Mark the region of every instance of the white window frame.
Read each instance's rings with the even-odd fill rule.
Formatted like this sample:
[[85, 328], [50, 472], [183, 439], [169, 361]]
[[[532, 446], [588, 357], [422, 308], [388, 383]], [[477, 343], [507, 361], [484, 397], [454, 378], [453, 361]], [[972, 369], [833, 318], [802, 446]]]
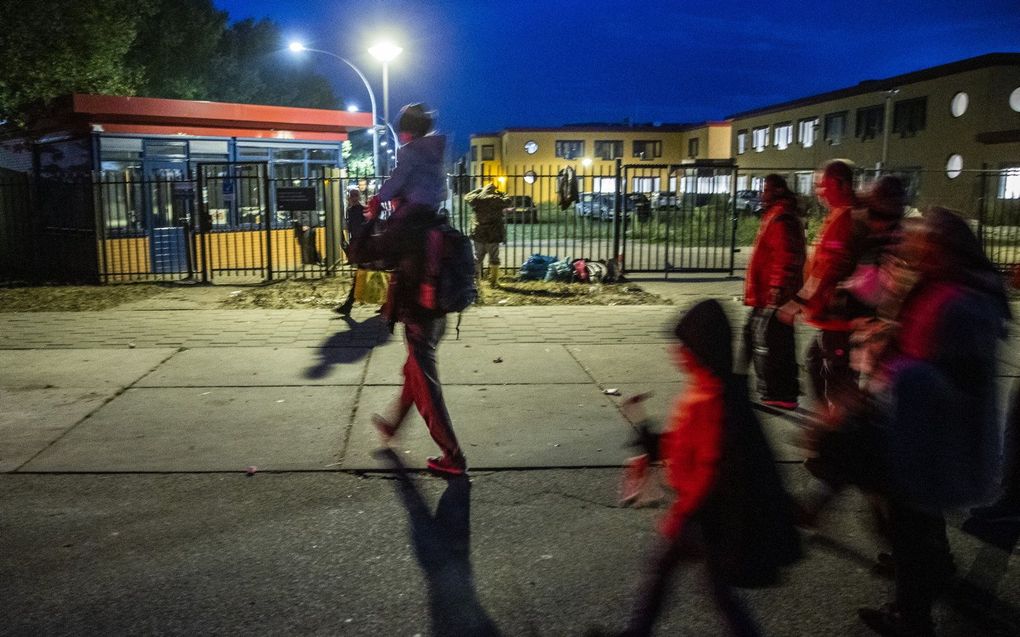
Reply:
[[792, 142], [792, 135], [793, 131], [791, 123], [775, 124], [773, 134], [774, 146], [779, 150], [785, 150]]
[[597, 176], [593, 178], [593, 185], [592, 192], [601, 193], [616, 193], [616, 177], [601, 177]]
[[803, 148], [811, 148], [814, 144], [817, 137], [817, 131], [819, 124], [819, 117], [800, 120], [798, 124], [798, 141]]
[[765, 126], [763, 127], [757, 127], [752, 130], [752, 146], [756, 152], [763, 152], [768, 145], [768, 140], [769, 126]]
[[998, 194], [998, 198], [1012, 200], [1020, 199], [1020, 166], [1016, 166], [1003, 169]]
[[747, 148], [747, 136], [748, 138], [747, 130], [743, 130], [737, 132], [737, 153], [738, 155], [746, 153]]
[[661, 177], [633, 177], [632, 192], [645, 193], [650, 193], [660, 191]]

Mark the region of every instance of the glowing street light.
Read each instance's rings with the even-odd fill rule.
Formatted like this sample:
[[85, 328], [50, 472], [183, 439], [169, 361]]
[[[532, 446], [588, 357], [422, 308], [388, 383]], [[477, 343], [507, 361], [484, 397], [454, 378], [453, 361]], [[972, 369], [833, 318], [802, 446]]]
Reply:
[[[334, 58], [344, 63], [352, 69], [359, 77], [363, 82], [369, 95], [371, 107], [372, 121], [373, 150], [374, 170], [376, 178], [380, 176], [379, 138], [376, 127], [377, 119], [377, 112], [376, 99], [373, 91], [365, 75], [351, 62], [345, 58], [332, 52], [313, 48], [309, 48], [299, 41], [293, 41], [288, 44], [288, 48], [291, 52], [298, 53], [305, 51], [323, 54]], [[356, 112], [356, 107], [348, 107], [348, 112]]]
[[[398, 56], [399, 56], [403, 49], [390, 41], [386, 40], [378, 43], [367, 49], [371, 55], [383, 63], [383, 121], [389, 127], [388, 92], [388, 64]], [[398, 145], [398, 140], [394, 136], [394, 145]]]

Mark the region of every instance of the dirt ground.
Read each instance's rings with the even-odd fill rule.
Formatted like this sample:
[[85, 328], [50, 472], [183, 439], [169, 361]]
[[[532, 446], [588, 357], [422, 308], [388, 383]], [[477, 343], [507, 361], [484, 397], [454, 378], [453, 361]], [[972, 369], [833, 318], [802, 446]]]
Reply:
[[[318, 280], [291, 280], [243, 286], [208, 286], [165, 283], [114, 284], [98, 286], [25, 286], [0, 288], [0, 312], [87, 311], [118, 309], [310, 309], [333, 308], [346, 298], [350, 284], [350, 276], [342, 274], [336, 277]], [[636, 285], [624, 283], [610, 284], [553, 283], [531, 281], [517, 281], [508, 275], [500, 280], [500, 288], [494, 289], [482, 282], [479, 304], [509, 306], [534, 305], [669, 305], [670, 301], [657, 295], [646, 292]]]

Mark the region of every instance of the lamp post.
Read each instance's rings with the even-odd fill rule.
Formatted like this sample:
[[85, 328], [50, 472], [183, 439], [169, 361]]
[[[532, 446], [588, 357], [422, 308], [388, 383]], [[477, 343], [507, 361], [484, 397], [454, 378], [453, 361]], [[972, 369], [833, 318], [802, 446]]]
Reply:
[[893, 89], [885, 91], [885, 96], [883, 130], [883, 137], [882, 152], [880, 166], [880, 171], [884, 173], [886, 168], [888, 153], [888, 149], [890, 130], [892, 124], [891, 117], [891, 110], [892, 98], [899, 93], [899, 89]]
[[378, 178], [381, 174], [380, 169], [378, 132], [376, 127], [377, 117], [377, 108], [375, 95], [365, 75], [351, 62], [345, 58], [329, 51], [305, 47], [301, 42], [291, 42], [288, 48], [294, 53], [306, 51], [323, 54], [334, 58], [346, 64], [356, 73], [363, 82], [369, 95], [371, 108], [372, 120], [373, 156], [373, 162], [375, 177]]
[[[388, 64], [402, 52], [402, 48], [389, 41], [382, 41], [369, 48], [369, 53], [374, 57], [383, 63], [383, 121], [386, 126], [390, 125], [388, 105], [389, 100], [388, 91]], [[398, 140], [394, 134], [393, 144], [395, 148], [398, 144]], [[393, 131], [391, 125], [389, 130]]]

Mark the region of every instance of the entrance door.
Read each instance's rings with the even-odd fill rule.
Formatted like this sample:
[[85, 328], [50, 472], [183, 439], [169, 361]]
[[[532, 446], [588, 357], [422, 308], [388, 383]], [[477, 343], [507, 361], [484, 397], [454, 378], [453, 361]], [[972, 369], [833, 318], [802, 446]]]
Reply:
[[186, 229], [191, 223], [190, 207], [193, 200], [193, 192], [181, 186], [187, 177], [185, 163], [154, 162], [146, 164], [147, 182], [146, 195], [149, 221], [148, 226], [151, 230], [150, 243], [150, 255], [153, 273], [184, 273], [192, 270]]

